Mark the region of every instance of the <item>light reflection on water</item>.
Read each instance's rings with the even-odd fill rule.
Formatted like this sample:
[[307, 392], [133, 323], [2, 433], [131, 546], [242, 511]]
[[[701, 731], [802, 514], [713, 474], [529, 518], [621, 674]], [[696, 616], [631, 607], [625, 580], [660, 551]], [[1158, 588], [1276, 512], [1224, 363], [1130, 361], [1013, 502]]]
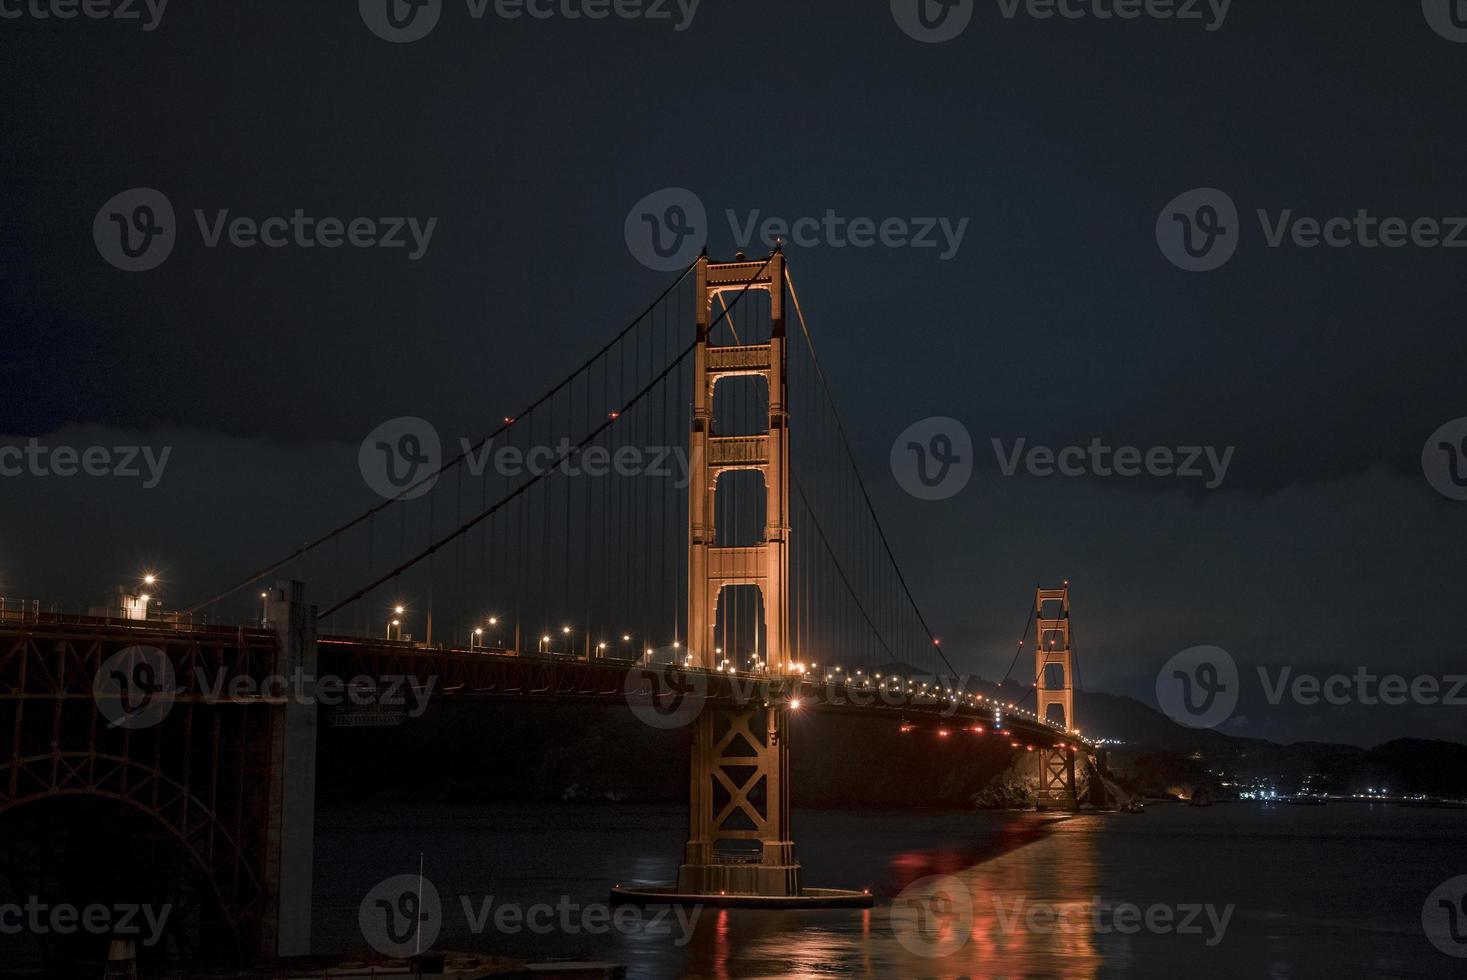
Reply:
[[[605, 901], [610, 884], [670, 880], [681, 851], [685, 816], [678, 807], [563, 808], [418, 806], [326, 814], [318, 840], [316, 932], [318, 952], [360, 949], [355, 905], [374, 882], [425, 855], [429, 874], [445, 897], [446, 917], [438, 947], [524, 957], [593, 959], [625, 964], [630, 978], [859, 977], [1266, 977], [1293, 980], [1323, 976], [1442, 977], [1461, 964], [1434, 951], [1420, 931], [1421, 902], [1442, 879], [1467, 872], [1467, 814], [1343, 804], [1320, 808], [1268, 808], [1238, 802], [1212, 808], [1156, 807], [1144, 816], [1086, 815], [1065, 819], [1018, 813], [797, 812], [795, 826], [807, 885], [873, 889], [876, 909], [792, 912], [703, 909], [684, 945], [673, 934], [507, 936], [473, 932], [450, 918], [458, 896], [491, 894], [505, 902]], [[1097, 903], [1234, 906], [1221, 941], [1210, 945], [1206, 936], [1090, 928]], [[935, 875], [967, 897], [972, 909], [961, 920], [938, 917], [933, 937], [966, 933], [950, 948], [913, 948], [894, 930], [893, 902], [905, 889]], [[1035, 903], [1051, 906], [1085, 928], [1067, 929], [1027, 918]]]
[[[1077, 913], [1090, 905], [1097, 888], [1092, 835], [1054, 835], [1044, 848], [1023, 846], [1041, 838], [1040, 827], [1057, 828], [1051, 819], [1015, 814], [992, 826], [994, 839], [978, 850], [950, 847], [900, 852], [889, 856], [890, 884], [899, 890], [935, 875], [944, 888], [959, 883], [969, 898], [970, 915], [955, 923], [950, 915], [936, 917], [931, 924], [938, 941], [903, 943], [892, 920], [891, 894], [883, 894], [878, 908], [856, 912], [710, 912], [687, 947], [683, 976], [706, 976], [715, 980], [733, 977], [805, 977], [826, 975], [882, 977], [1032, 975], [1077, 978], [1097, 977], [1101, 962], [1090, 936], [1083, 932], [1031, 931], [1022, 925], [1026, 906], [1041, 896], [1044, 902]], [[973, 862], [996, 846], [1013, 849], [976, 866]], [[940, 940], [955, 935], [959, 941], [949, 944]]]

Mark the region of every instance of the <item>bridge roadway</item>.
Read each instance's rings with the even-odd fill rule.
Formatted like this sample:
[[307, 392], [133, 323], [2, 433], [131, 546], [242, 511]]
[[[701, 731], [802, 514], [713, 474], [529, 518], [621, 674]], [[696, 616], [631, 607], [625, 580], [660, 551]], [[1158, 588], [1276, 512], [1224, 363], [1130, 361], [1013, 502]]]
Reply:
[[[858, 673], [848, 668], [780, 677], [760, 672], [702, 670], [674, 664], [643, 665], [634, 660], [517, 652], [501, 648], [469, 648], [331, 634], [317, 637], [318, 662], [313, 677], [288, 676], [277, 682], [278, 633], [271, 627], [122, 619], [11, 610], [0, 613], [0, 698], [93, 697], [93, 678], [107, 656], [131, 646], [150, 646], [166, 652], [174, 670], [174, 703], [284, 703], [307, 689], [302, 682], [333, 677], [331, 685], [319, 693], [323, 705], [363, 702], [359, 707], [393, 709], [426, 697], [627, 704], [674, 713], [682, 698], [721, 709], [782, 700], [799, 710], [887, 716], [907, 723], [951, 730], [981, 728], [983, 734], [1006, 735], [1027, 747], [1068, 745], [1093, 751], [1090, 741], [1037, 718], [1033, 713], [971, 691], [942, 690], [943, 679], [924, 674]], [[356, 684], [346, 692], [335, 679]]]
[[931, 675], [882, 673], [880, 682], [864, 671], [856, 677], [846, 668], [816, 677], [807, 672], [782, 678], [759, 672], [709, 671], [671, 664], [641, 665], [639, 661], [517, 653], [509, 650], [426, 647], [417, 643], [323, 635], [318, 641], [321, 671], [343, 677], [409, 677], [419, 688], [433, 681], [433, 696], [620, 703], [675, 712], [677, 695], [723, 709], [782, 700], [796, 709], [884, 716], [953, 731], [980, 726], [985, 734], [1008, 735], [1023, 745], [1043, 746], [1068, 745], [1093, 749], [1088, 741], [1020, 709], [970, 691], [941, 692], [941, 679]]

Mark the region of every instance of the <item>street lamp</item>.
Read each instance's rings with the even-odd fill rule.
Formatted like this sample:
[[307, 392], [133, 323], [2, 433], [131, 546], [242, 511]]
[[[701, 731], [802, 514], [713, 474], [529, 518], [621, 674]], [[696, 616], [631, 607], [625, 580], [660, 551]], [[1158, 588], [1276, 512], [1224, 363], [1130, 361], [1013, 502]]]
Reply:
[[403, 615], [405, 612], [405, 606], [401, 604], [396, 604], [393, 608], [394, 614], [388, 623], [387, 630], [387, 639], [392, 640], [401, 640], [401, 627]]
[[487, 625], [490, 629], [491, 637], [490, 641], [496, 647], [501, 647], [498, 630], [499, 620], [497, 616], [489, 616], [487, 619]]
[[544, 634], [540, 639], [540, 643], [538, 652], [542, 654], [546, 653], [546, 645], [550, 643], [551, 639], [550, 634]]
[[483, 633], [483, 628], [475, 628], [472, 632], [472, 636], [470, 645], [470, 649], [479, 648], [483, 647], [482, 639]]
[[154, 585], [157, 580], [155, 574], [147, 573], [142, 576], [137, 595], [130, 601], [124, 601], [124, 609], [128, 605], [134, 606], [134, 614], [129, 618], [136, 618], [145, 620], [149, 618], [149, 603], [152, 598], [150, 587]]

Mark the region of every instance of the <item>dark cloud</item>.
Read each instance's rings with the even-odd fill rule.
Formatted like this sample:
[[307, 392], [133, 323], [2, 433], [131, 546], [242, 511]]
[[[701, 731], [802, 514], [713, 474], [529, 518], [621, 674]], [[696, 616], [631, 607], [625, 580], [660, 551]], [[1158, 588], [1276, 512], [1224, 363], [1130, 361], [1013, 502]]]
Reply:
[[[0, 483], [6, 514], [5, 579], [78, 600], [154, 553], [214, 582], [362, 505], [351, 462], [357, 440], [385, 418], [421, 414], [449, 432], [479, 433], [556, 380], [666, 282], [634, 261], [622, 239], [627, 207], [659, 187], [690, 187], [708, 208], [712, 251], [728, 255], [750, 214], [969, 219], [959, 250], [788, 246], [790, 263], [860, 453], [934, 620], [985, 670], [1013, 643], [1034, 580], [1075, 579], [1090, 682], [1144, 695], [1153, 669], [1179, 648], [1207, 641], [1261, 662], [1392, 663], [1443, 671], [1462, 651], [1448, 631], [1423, 630], [1425, 607], [1450, 608], [1461, 581], [1462, 513], [1421, 480], [1421, 445], [1441, 423], [1464, 415], [1461, 255], [1453, 250], [1267, 247], [1256, 215], [1464, 215], [1461, 73], [1467, 48], [1437, 38], [1412, 5], [1237, 5], [1218, 32], [1180, 23], [1006, 21], [981, 4], [965, 34], [945, 44], [917, 44], [896, 29], [883, 3], [850, 10], [703, 3], [688, 31], [648, 22], [471, 21], [453, 3], [430, 38], [396, 46], [372, 36], [349, 5], [172, 6], [155, 32], [110, 23], [6, 21], [0, 268], [0, 431], [15, 437], [166, 439], [178, 445], [176, 477], [150, 496], [110, 483]], [[1226, 484], [1210, 495], [1176, 481], [1000, 477], [989, 439], [1035, 444], [1235, 447]], [[206, 247], [193, 211], [236, 216], [437, 217], [431, 244], [416, 262], [402, 249]], [[913, 420], [940, 413], [961, 419], [975, 437], [979, 476], [956, 502], [922, 505], [896, 492], [885, 469], [890, 440]], [[180, 242], [160, 269], [128, 275], [100, 260], [89, 231], [100, 203], [136, 185], [163, 189], [180, 215]], [[1215, 273], [1184, 273], [1162, 257], [1153, 234], [1159, 210], [1177, 194], [1200, 185], [1226, 189], [1243, 216], [1238, 255]], [[101, 562], [82, 569], [55, 542], [84, 530]], [[1368, 742], [1419, 722], [1392, 714]], [[1348, 738], [1355, 720], [1308, 725]]]

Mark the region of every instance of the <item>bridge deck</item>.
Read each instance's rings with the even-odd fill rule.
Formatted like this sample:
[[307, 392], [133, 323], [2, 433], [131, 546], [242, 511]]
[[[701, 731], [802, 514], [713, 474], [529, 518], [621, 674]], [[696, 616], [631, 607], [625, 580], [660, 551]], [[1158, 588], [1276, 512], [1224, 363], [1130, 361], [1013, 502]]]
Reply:
[[[653, 698], [677, 690], [721, 708], [779, 699], [798, 703], [800, 710], [899, 717], [958, 729], [978, 725], [1035, 747], [1061, 744], [1088, 745], [1087, 741], [1008, 705], [969, 691], [944, 692], [942, 678], [914, 673], [876, 682], [868, 675], [859, 681], [846, 675], [832, 682], [805, 676], [776, 677], [765, 673], [699, 670], [672, 664], [645, 666], [636, 661], [522, 653], [500, 648], [467, 648], [341, 635], [318, 636], [318, 677], [333, 676], [348, 684], [355, 678], [379, 684], [389, 677], [423, 690], [430, 682], [433, 697], [651, 704]], [[101, 655], [131, 645], [153, 645], [171, 652], [199, 647], [238, 652], [232, 662], [180, 663], [178, 701], [218, 701], [217, 667], [240, 671], [259, 681], [272, 676], [276, 632], [264, 626], [169, 620], [132, 620], [11, 609], [0, 611], [0, 676], [19, 643], [39, 652], [57, 643], [88, 645]], [[91, 697], [91, 676], [76, 675], [72, 683], [41, 690], [20, 683], [4, 685], [0, 697]], [[284, 699], [267, 691], [242, 697], [270, 701]]]

